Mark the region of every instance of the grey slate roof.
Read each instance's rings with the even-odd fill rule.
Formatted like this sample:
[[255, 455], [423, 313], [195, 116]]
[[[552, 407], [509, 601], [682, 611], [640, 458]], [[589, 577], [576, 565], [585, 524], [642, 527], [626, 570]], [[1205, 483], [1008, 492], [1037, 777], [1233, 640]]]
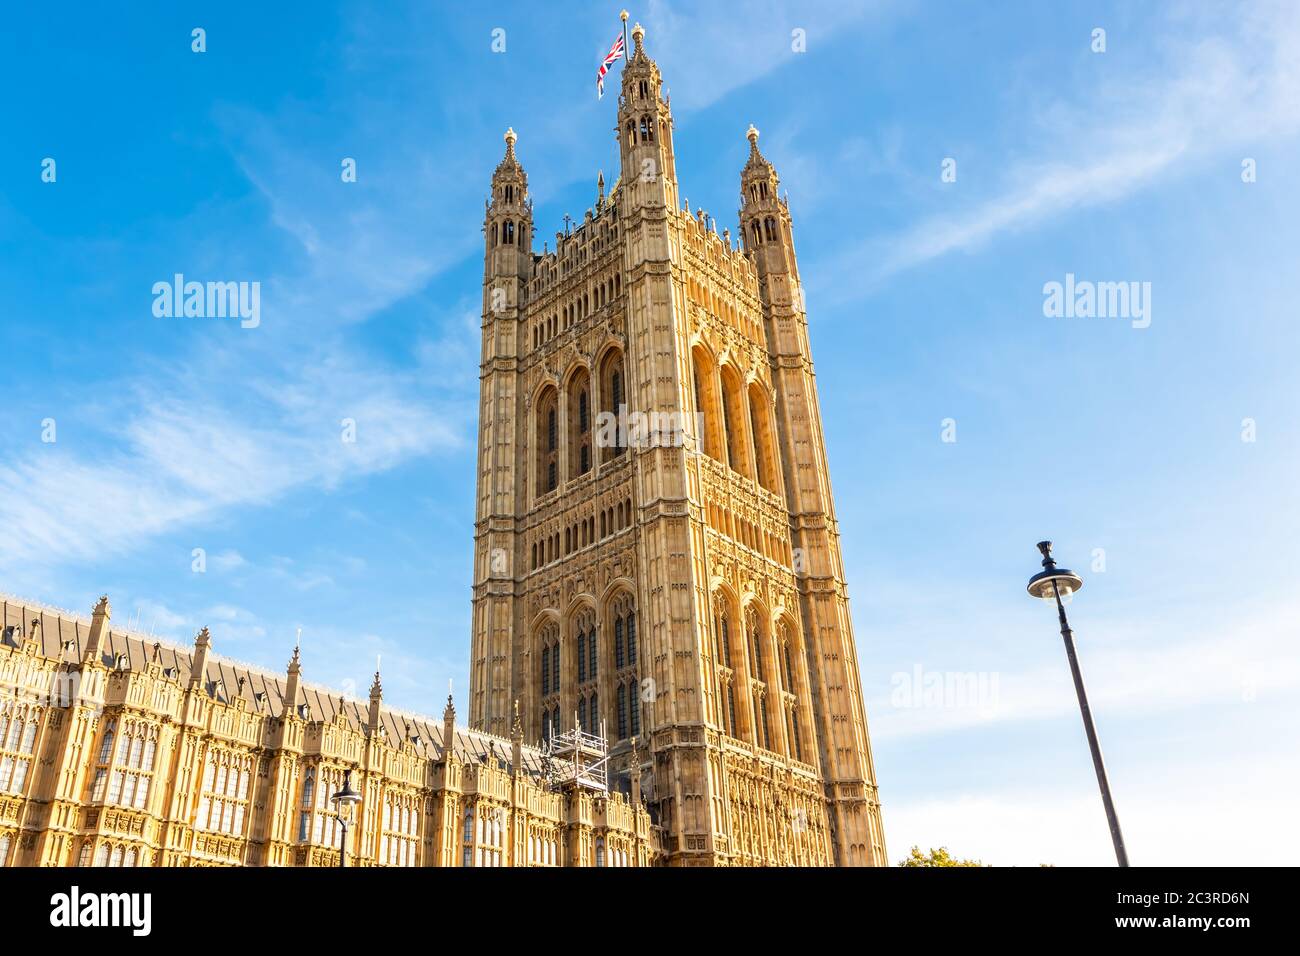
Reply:
[[[41, 621], [38, 631], [43, 656], [68, 662], [80, 661], [90, 633], [90, 618], [75, 613], [0, 593], [0, 633], [11, 626], [19, 628], [23, 639], [28, 638], [32, 619]], [[251, 713], [278, 717], [283, 712], [286, 675], [226, 658], [209, 649], [204, 687], [227, 700], [238, 694], [244, 698]], [[162, 668], [171, 670], [184, 687], [191, 679], [194, 650], [167, 640], [112, 628], [112, 620], [103, 648], [103, 664], [114, 668], [119, 655], [125, 655], [125, 670], [140, 670], [157, 655]], [[432, 760], [441, 756], [444, 747], [442, 720], [381, 706], [381, 724], [389, 744], [417, 736], [416, 752]], [[312, 721], [330, 721], [341, 711], [352, 726], [362, 730], [367, 724], [368, 702], [347, 698], [326, 688], [300, 681], [296, 705], [306, 704]], [[457, 726], [454, 741], [456, 755], [467, 762], [486, 759], [493, 742], [498, 759], [511, 760], [511, 740]], [[535, 747], [523, 747], [524, 771], [536, 774], [541, 770], [541, 754]], [[65, 650], [65, 641], [75, 646]], [[238, 680], [244, 678], [242, 693]]]

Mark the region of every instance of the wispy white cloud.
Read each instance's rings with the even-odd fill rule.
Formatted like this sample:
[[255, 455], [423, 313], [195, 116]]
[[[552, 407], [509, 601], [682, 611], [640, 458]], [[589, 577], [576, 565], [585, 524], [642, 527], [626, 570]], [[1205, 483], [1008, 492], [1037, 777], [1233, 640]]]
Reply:
[[[970, 203], [927, 219], [897, 235], [871, 238], [846, 253], [827, 270], [837, 275], [860, 275], [871, 285], [901, 271], [952, 253], [978, 249], [1001, 235], [1029, 229], [1075, 209], [1118, 201], [1164, 177], [1178, 174], [1213, 157], [1237, 156], [1247, 145], [1297, 135], [1300, 125], [1300, 9], [1290, 3], [1259, 4], [1169, 24], [1169, 38], [1152, 64], [1142, 70], [1102, 72], [1096, 95], [1051, 101], [1036, 114], [1032, 153], [1008, 159], [1003, 187], [984, 191]], [[833, 295], [857, 295], [861, 283], [837, 283]], [[874, 262], [874, 269], [863, 272], [860, 265]], [[851, 260], [853, 269], [840, 268]]]
[[674, 113], [681, 115], [704, 107], [788, 64], [800, 54], [793, 51], [795, 29], [802, 31], [808, 48], [830, 43], [840, 29], [860, 21], [883, 16], [899, 4], [885, 0], [793, 3], [780, 0], [763, 0], [742, 4], [681, 4], [651, 0], [645, 18], [649, 50], [669, 80]]
[[[1096, 625], [1111, 636], [1107, 643], [1090, 645], [1082, 652], [1090, 702], [1096, 712], [1111, 721], [1212, 705], [1226, 715], [1234, 712], [1248, 719], [1253, 712], [1300, 690], [1300, 660], [1294, 652], [1295, 622], [1300, 618], [1300, 605], [1285, 602], [1272, 609], [1243, 608], [1228, 629], [1212, 633], [1193, 619], [1175, 621], [1176, 616]], [[911, 689], [914, 697], [883, 695], [868, 702], [873, 738], [880, 742], [926, 735], [990, 732], [999, 724], [1053, 719], [1078, 713], [1073, 688], [1063, 656], [1058, 666], [986, 673], [982, 684], [962, 679], [966, 671], [953, 673], [947, 698], [937, 694], [925, 705], [925, 687], [912, 688], [911, 672], [897, 682], [900, 689]], [[941, 662], [918, 662], [922, 673], [942, 678], [949, 673]], [[1175, 644], [1161, 639], [1158, 631], [1182, 636]], [[970, 694], [979, 686], [983, 694]]]
[[[16, 459], [0, 465], [0, 522], [8, 531], [0, 540], [0, 568], [86, 559], [106, 553], [123, 554], [155, 535], [208, 519], [228, 508], [266, 504], [298, 486], [330, 488], [347, 479], [382, 471], [413, 455], [454, 447], [462, 441], [460, 416], [441, 406], [420, 402], [390, 374], [329, 364], [297, 370], [297, 377], [256, 413], [224, 402], [208, 404], [184, 401], [169, 393], [161, 404], [136, 407], [120, 433], [121, 448], [90, 458], [55, 445], [39, 458]], [[356, 421], [356, 442], [345, 442], [341, 422], [346, 417]], [[263, 382], [269, 392], [275, 383]]]

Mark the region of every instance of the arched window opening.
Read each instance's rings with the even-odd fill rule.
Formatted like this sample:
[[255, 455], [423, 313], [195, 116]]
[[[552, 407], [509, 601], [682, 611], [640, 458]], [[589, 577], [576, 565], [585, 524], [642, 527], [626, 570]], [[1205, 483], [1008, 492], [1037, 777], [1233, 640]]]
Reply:
[[723, 419], [726, 436], [727, 462], [732, 470], [747, 477], [753, 477], [748, 451], [749, 442], [745, 433], [746, 419], [742, 387], [739, 376], [733, 368], [725, 365], [721, 372]]
[[558, 701], [560, 690], [560, 668], [561, 658], [559, 625], [553, 621], [547, 621], [538, 632], [536, 640], [539, 667], [538, 680], [538, 699], [541, 706], [540, 721], [543, 739], [549, 739], [552, 734], [558, 732]]
[[589, 401], [590, 379], [585, 369], [574, 373], [567, 386], [568, 401], [567, 414], [567, 426], [570, 459], [568, 463], [570, 477], [576, 477], [587, 473], [590, 468], [593, 436]]
[[537, 406], [537, 427], [536, 438], [537, 472], [536, 476], [537, 494], [545, 494], [556, 489], [558, 485], [559, 436], [558, 431], [558, 394], [554, 386], [548, 386], [539, 396]]
[[697, 346], [692, 353], [695, 404], [697, 416], [695, 428], [702, 429], [702, 434], [696, 436], [701, 449], [716, 460], [724, 461], [724, 454], [718, 417], [719, 405], [715, 366], [705, 350]]
[[619, 416], [626, 414], [624, 388], [624, 361], [622, 353], [616, 349], [611, 349], [602, 360], [599, 369], [599, 408], [603, 415], [607, 414], [615, 417], [600, 426], [601, 444], [601, 462], [608, 462], [624, 452], [623, 429], [607, 427], [610, 422], [617, 425]]
[[756, 478], [763, 487], [773, 491], [777, 491], [777, 482], [770, 413], [770, 404], [765, 393], [758, 383], [754, 382], [750, 385], [748, 394], [749, 402], [753, 460], [756, 466]]

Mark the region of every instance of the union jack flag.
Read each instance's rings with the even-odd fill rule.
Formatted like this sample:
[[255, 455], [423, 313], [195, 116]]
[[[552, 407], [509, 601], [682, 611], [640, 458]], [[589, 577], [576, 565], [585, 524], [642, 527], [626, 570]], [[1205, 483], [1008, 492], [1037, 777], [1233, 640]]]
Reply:
[[625, 42], [621, 33], [616, 39], [610, 50], [607, 54], [598, 71], [597, 85], [598, 91], [598, 99], [603, 97], [603, 81], [612, 64], [623, 54]]

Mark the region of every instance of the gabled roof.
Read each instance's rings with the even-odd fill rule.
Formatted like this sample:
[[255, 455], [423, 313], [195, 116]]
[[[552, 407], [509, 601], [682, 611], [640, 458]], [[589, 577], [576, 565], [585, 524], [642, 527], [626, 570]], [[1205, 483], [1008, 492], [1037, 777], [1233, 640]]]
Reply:
[[[80, 661], [89, 638], [90, 621], [82, 615], [0, 593], [0, 630], [12, 626], [20, 628], [23, 639], [30, 637], [30, 622], [37, 620], [41, 656], [70, 663]], [[277, 718], [283, 711], [286, 675], [224, 657], [209, 650], [203, 689], [230, 702], [236, 694], [245, 698], [250, 713]], [[126, 670], [139, 671], [156, 658], [185, 687], [193, 674], [193, 650], [168, 640], [114, 628], [110, 627], [102, 646], [102, 663], [112, 669], [122, 654]], [[418, 736], [419, 742], [411, 741], [418, 755], [430, 759], [440, 758], [444, 748], [442, 720], [381, 706], [380, 721], [387, 741], [391, 746]], [[368, 704], [322, 686], [300, 681], [295, 706], [307, 705], [311, 721], [331, 721], [340, 712], [358, 731], [367, 728]], [[493, 743], [498, 757], [509, 762], [512, 752], [511, 740], [480, 731], [456, 727], [454, 745], [456, 756], [465, 761], [486, 760]], [[541, 754], [535, 747], [523, 747], [524, 770], [535, 774], [541, 771]], [[63, 651], [64, 642], [75, 644], [75, 650]]]

